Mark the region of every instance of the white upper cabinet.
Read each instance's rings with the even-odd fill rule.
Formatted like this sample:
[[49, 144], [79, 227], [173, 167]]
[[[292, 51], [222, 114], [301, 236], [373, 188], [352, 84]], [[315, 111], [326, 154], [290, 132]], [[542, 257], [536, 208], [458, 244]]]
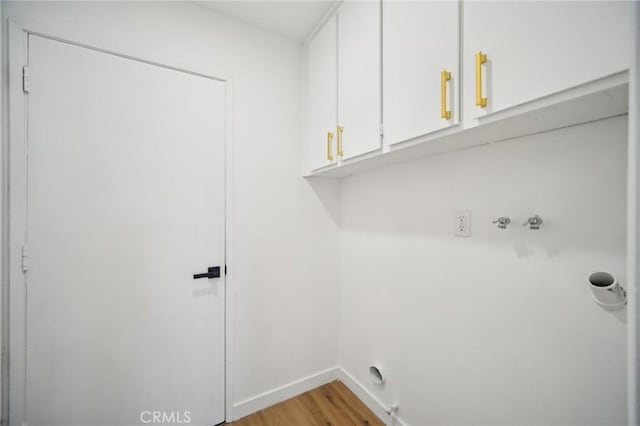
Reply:
[[349, 159], [381, 148], [380, 124], [381, 120], [381, 110], [380, 17], [381, 2], [346, 0], [337, 11], [338, 27], [338, 127], [336, 131], [338, 146], [342, 148], [341, 159]]
[[[520, 2], [469, 1], [464, 3], [464, 51], [462, 60], [464, 64], [464, 108], [465, 118], [476, 118], [558, 92], [627, 69], [630, 63], [632, 34], [632, 2], [602, 1], [568, 2], [546, 1]], [[480, 52], [487, 57], [476, 55]], [[487, 103], [484, 107], [476, 105]]]
[[337, 88], [336, 71], [336, 49], [337, 45], [336, 34], [337, 30], [335, 15], [325, 24], [308, 44], [306, 50], [305, 77], [305, 169], [310, 171], [335, 164], [337, 160], [336, 149]]
[[633, 49], [633, 1], [543, 1], [443, 0], [432, 1], [386, 0], [378, 1], [344, 0], [306, 47], [305, 111], [306, 174], [338, 177], [417, 155], [450, 151], [623, 114], [628, 108], [628, 75]]
[[383, 106], [384, 144], [390, 145], [447, 128], [459, 122], [459, 1], [424, 2], [408, 1], [389, 1], [383, 0]]

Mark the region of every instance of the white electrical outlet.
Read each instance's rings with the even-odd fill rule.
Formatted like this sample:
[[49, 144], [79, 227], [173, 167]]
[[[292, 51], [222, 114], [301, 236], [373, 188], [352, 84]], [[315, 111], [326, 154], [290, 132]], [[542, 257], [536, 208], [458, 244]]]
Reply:
[[471, 235], [471, 228], [470, 211], [460, 211], [456, 213], [455, 220], [455, 236], [470, 237]]

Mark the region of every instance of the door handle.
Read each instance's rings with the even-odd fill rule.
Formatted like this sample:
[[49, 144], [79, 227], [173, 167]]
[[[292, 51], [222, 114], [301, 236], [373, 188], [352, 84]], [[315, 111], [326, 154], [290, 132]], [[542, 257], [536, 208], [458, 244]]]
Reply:
[[487, 55], [480, 51], [475, 54], [475, 70], [476, 92], [476, 106], [483, 108], [487, 106], [487, 98], [482, 96], [482, 65], [486, 63], [487, 59]]
[[332, 141], [334, 134], [331, 132], [327, 132], [327, 160], [329, 161], [333, 161], [334, 158], [332, 152]]
[[215, 278], [219, 278], [220, 276], [220, 266], [215, 266], [213, 267], [208, 267], [208, 272], [204, 273], [194, 274], [193, 277], [195, 279], [206, 278], [210, 279]]
[[451, 72], [446, 71], [446, 69], [441, 71], [441, 118], [449, 120], [451, 117], [451, 111], [446, 109], [447, 93], [447, 81], [451, 81]]

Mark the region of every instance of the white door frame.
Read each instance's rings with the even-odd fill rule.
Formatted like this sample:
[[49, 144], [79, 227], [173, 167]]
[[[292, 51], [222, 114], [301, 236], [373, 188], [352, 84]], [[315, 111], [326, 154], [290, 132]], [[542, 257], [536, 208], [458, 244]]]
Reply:
[[27, 118], [28, 97], [23, 91], [23, 66], [28, 65], [28, 38], [30, 34], [144, 63], [223, 82], [226, 86], [225, 195], [225, 257], [228, 272], [225, 281], [225, 419], [230, 422], [233, 418], [232, 408], [233, 328], [234, 229], [233, 222], [233, 112], [232, 79], [222, 74], [209, 75], [111, 51], [27, 29], [8, 19], [8, 140], [3, 141], [1, 170], [2, 186], [2, 322], [3, 326], [2, 341], [2, 378], [10, 383], [2, 395], [2, 409], [3, 425], [22, 425], [25, 415], [25, 378], [26, 296], [22, 266], [22, 247], [25, 241], [27, 221], [26, 215], [27, 189]]

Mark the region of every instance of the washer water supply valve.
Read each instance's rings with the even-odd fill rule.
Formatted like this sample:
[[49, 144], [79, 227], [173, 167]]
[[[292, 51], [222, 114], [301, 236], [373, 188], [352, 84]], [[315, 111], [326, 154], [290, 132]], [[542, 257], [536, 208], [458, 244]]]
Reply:
[[528, 218], [527, 221], [522, 225], [525, 226], [529, 225], [530, 229], [535, 230], [539, 230], [542, 223], [543, 223], [543, 219], [538, 215], [537, 214], [533, 216]]
[[497, 223], [499, 229], [506, 229], [508, 224], [510, 224], [511, 221], [509, 217], [499, 217], [498, 219], [492, 222], [493, 224]]

